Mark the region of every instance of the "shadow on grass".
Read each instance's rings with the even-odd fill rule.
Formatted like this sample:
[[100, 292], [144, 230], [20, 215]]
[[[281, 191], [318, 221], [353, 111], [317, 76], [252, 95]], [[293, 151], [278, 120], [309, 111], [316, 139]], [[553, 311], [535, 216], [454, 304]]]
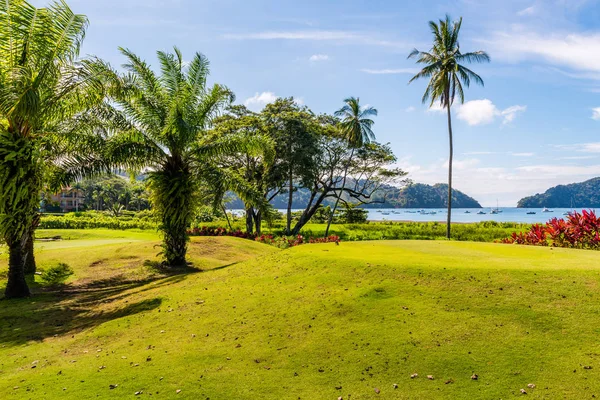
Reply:
[[[177, 271], [170, 276], [160, 275], [138, 280], [127, 279], [122, 275], [78, 285], [69, 285], [39, 292], [39, 287], [32, 288], [37, 292], [31, 299], [0, 300], [0, 343], [8, 345], [19, 345], [32, 341], [41, 341], [49, 337], [78, 333], [112, 320], [155, 309], [162, 304], [162, 298], [157, 297], [123, 305], [132, 295], [183, 281], [191, 271], [186, 268], [185, 272]], [[115, 305], [110, 303], [120, 302]]]

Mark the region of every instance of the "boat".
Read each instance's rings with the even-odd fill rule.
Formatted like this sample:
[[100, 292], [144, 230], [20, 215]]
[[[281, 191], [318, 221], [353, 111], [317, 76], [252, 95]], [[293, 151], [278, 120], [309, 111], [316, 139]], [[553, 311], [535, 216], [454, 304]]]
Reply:
[[534, 211], [530, 211], [525, 214], [532, 215], [537, 213]]
[[490, 213], [491, 214], [498, 214], [502, 212], [503, 211], [499, 208], [499, 204], [497, 199], [497, 207], [492, 209]]
[[541, 212], [545, 213], [549, 213], [553, 212], [553, 211], [545, 207], [544, 207]]
[[487, 214], [483, 211], [480, 211], [476, 214], [480, 215], [484, 215]]
[[467, 210], [463, 213], [468, 214], [472, 213], [468, 210]]
[[388, 212], [382, 212], [382, 215], [390, 215], [390, 213]]

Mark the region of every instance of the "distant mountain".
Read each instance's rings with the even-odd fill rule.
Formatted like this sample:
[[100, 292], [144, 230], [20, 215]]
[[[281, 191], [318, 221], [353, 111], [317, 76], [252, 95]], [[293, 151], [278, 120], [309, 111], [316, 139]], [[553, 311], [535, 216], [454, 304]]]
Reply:
[[[380, 202], [364, 205], [363, 208], [443, 208], [447, 207], [447, 184], [436, 184], [432, 186], [425, 184], [412, 184], [402, 188], [387, 186], [374, 195], [374, 199]], [[481, 208], [481, 206], [476, 200], [460, 191], [453, 189], [453, 208]], [[300, 189], [294, 193], [293, 209], [305, 208], [311, 194], [305, 189]], [[283, 194], [276, 197], [271, 203], [275, 209], [285, 209], [287, 206], [287, 194]], [[243, 205], [242, 201], [233, 195], [232, 200], [226, 206], [231, 209], [242, 209]], [[324, 205], [333, 205], [333, 200], [329, 200]], [[387, 200], [383, 202], [384, 192]]]
[[550, 188], [546, 192], [523, 198], [518, 202], [517, 207], [526, 208], [533, 208], [550, 207], [554, 208], [589, 207], [593, 208], [600, 207], [600, 176], [580, 183], [576, 183], [565, 185], [560, 185]]
[[[431, 185], [415, 183], [398, 190], [397, 196], [389, 195], [388, 206], [402, 208], [443, 208], [447, 207], [448, 189], [448, 185], [440, 183], [431, 186]], [[452, 189], [452, 208], [481, 208], [481, 205], [473, 198], [458, 190]]]

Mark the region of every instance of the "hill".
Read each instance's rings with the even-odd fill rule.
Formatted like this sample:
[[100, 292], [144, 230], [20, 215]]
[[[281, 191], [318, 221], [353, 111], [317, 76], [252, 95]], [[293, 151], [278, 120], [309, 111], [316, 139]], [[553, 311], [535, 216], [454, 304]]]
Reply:
[[[417, 183], [401, 188], [387, 186], [375, 194], [374, 198], [380, 202], [364, 205], [365, 208], [443, 208], [447, 207], [447, 184], [440, 184], [430, 185]], [[473, 198], [458, 190], [453, 189], [453, 208], [481, 208], [481, 205]], [[309, 191], [305, 189], [301, 189], [294, 193], [293, 209], [305, 208], [310, 196]], [[283, 194], [275, 197], [271, 203], [275, 209], [285, 209], [287, 206], [287, 195]], [[231, 209], [243, 209], [243, 203], [237, 197], [232, 196], [233, 200], [226, 205]], [[333, 201], [326, 202], [323, 205], [332, 205]], [[384, 193], [387, 201], [383, 202]]]
[[600, 176], [583, 182], [564, 185], [560, 185], [550, 188], [546, 192], [523, 198], [518, 202], [517, 207], [524, 208], [539, 208], [546, 207], [559, 208], [588, 207], [593, 208], [600, 207]]
[[[431, 185], [416, 183], [405, 187], [399, 190], [396, 197], [390, 196], [393, 200], [388, 203], [393, 207], [408, 208], [447, 208], [448, 185], [441, 183]], [[473, 198], [458, 190], [452, 189], [452, 204], [453, 208], [481, 208], [481, 205]]]
[[[522, 387], [534, 398], [591, 398], [600, 396], [600, 369], [597, 365], [598, 294], [596, 288], [600, 261], [596, 252], [449, 241], [382, 241], [300, 246], [282, 251], [256, 242], [232, 238], [193, 238], [190, 244], [191, 261], [202, 270], [167, 276], [150, 267], [156, 259], [157, 234], [116, 232], [122, 243], [103, 243], [109, 232], [95, 239], [95, 231], [69, 231], [72, 240], [46, 243], [38, 256], [41, 267], [58, 259], [71, 265], [76, 274], [65, 289], [38, 294], [32, 299], [3, 301], [0, 311], [0, 391], [5, 399], [78, 399], [84, 398], [253, 399], [409, 399], [445, 399], [518, 398]], [[6, 274], [6, 261], [0, 256], [0, 274]], [[526, 387], [530, 382], [538, 387], [532, 390]]]

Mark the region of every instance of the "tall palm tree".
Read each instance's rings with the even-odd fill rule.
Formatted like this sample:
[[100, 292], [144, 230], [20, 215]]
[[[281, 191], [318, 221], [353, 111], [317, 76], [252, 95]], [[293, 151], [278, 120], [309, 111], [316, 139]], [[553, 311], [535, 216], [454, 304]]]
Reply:
[[461, 103], [464, 103], [463, 83], [468, 88], [472, 80], [483, 87], [484, 83], [481, 77], [460, 63], [479, 63], [491, 61], [489, 55], [483, 51], [462, 53], [459, 44], [459, 35], [462, 22], [462, 17], [457, 21], [452, 21], [447, 14], [445, 19], [438, 22], [430, 21], [429, 25], [434, 38], [432, 47], [429, 52], [422, 52], [416, 49], [409, 54], [408, 58], [416, 58], [417, 63], [427, 65], [412, 78], [409, 83], [421, 78], [429, 78], [429, 82], [422, 98], [423, 104], [430, 100], [430, 106], [437, 102], [447, 111], [449, 142], [447, 225], [446, 236], [450, 240], [451, 232], [452, 177], [453, 153], [453, 136], [451, 120], [451, 107], [457, 94]]
[[9, 249], [9, 270], [5, 296], [9, 298], [29, 296], [30, 292], [24, 277], [24, 265], [31, 252], [26, 250], [35, 228], [44, 171], [51, 163], [58, 162], [68, 169], [72, 167], [79, 168], [83, 165], [74, 161], [85, 161], [84, 153], [72, 160], [64, 153], [59, 156], [55, 151], [59, 146], [64, 150], [66, 145], [61, 133], [65, 132], [65, 124], [75, 126], [80, 114], [97, 104], [103, 97], [102, 81], [97, 77], [93, 60], [77, 60], [88, 22], [86, 16], [74, 14], [63, 0], [56, 1], [46, 8], [36, 8], [25, 0], [2, 0], [0, 4], [0, 233]]
[[372, 129], [374, 121], [368, 117], [377, 116], [377, 110], [372, 107], [363, 108], [360, 104], [359, 98], [351, 97], [344, 100], [345, 105], [340, 109], [336, 111], [334, 115], [342, 120], [339, 124], [340, 133], [347, 142], [351, 150], [350, 155], [344, 168], [344, 174], [341, 187], [330, 215], [324, 237], [328, 236], [331, 223], [344, 190], [347, 178], [347, 173], [353, 157], [356, 150], [376, 139]]
[[185, 62], [182, 53], [174, 47], [174, 53], [156, 52], [162, 72], [158, 76], [148, 64], [128, 49], [119, 49], [128, 60], [124, 67], [128, 74], [120, 75], [114, 72], [110, 80], [115, 108], [106, 103], [104, 128], [111, 132], [106, 144], [108, 160], [112, 165], [130, 169], [147, 171], [149, 187], [154, 207], [160, 219], [159, 227], [163, 235], [163, 253], [167, 266], [186, 266], [187, 243], [188, 239], [187, 230], [202, 199], [201, 183], [206, 180], [219, 187], [215, 191], [220, 192], [227, 179], [226, 173], [215, 169], [212, 160], [216, 157], [243, 149], [259, 149], [260, 141], [234, 136], [221, 140], [214, 139], [208, 133], [212, 120], [235, 99], [233, 94], [227, 87], [217, 84], [208, 87], [209, 62], [203, 54], [196, 53], [189, 63]]

